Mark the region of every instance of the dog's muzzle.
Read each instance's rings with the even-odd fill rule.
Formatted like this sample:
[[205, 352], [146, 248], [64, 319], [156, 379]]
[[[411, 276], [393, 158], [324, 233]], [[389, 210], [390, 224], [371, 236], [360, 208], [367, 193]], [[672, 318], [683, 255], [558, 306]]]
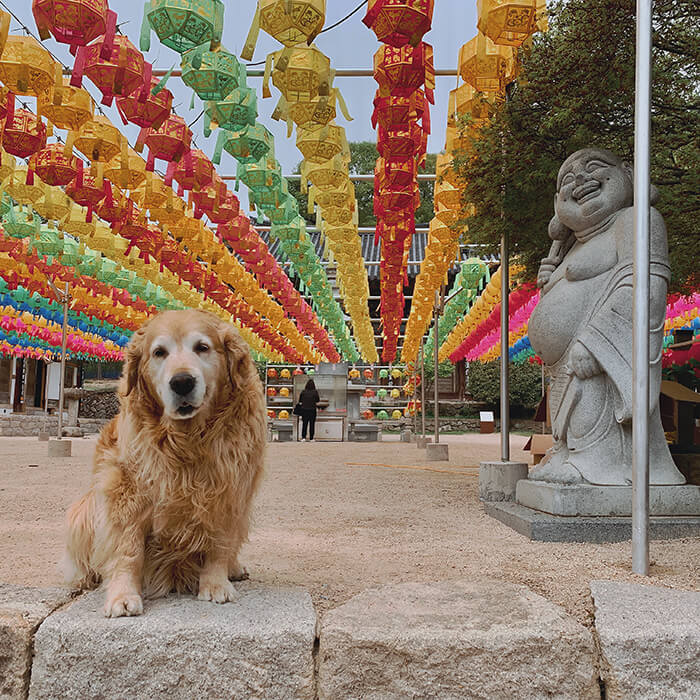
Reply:
[[196, 378], [190, 374], [186, 373], [180, 373], [173, 376], [170, 380], [169, 385], [174, 394], [179, 397], [177, 412], [179, 415], [184, 417], [193, 413], [197, 407], [186, 400], [194, 390], [196, 385]]

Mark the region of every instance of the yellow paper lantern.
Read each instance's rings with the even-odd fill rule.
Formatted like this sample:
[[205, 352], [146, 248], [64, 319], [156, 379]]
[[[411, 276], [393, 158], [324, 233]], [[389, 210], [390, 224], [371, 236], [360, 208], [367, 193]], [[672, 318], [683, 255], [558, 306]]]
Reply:
[[290, 393], [289, 389], [286, 387], [282, 387], [280, 390], [280, 396], [284, 397], [288, 397]]
[[469, 83], [465, 83], [449, 92], [448, 104], [448, 127], [454, 127], [459, 125], [460, 117], [469, 116], [479, 124], [488, 119], [493, 109], [493, 107], [489, 101], [482, 96], [477, 98], [475, 89]]
[[536, 0], [477, 0], [478, 29], [498, 45], [519, 46], [532, 34], [536, 31]]
[[349, 156], [349, 148], [346, 138], [344, 128], [331, 123], [320, 129], [311, 130], [299, 128], [296, 142], [298, 148], [307, 160], [313, 163], [323, 163], [339, 155]]
[[73, 146], [91, 161], [108, 162], [121, 152], [124, 139], [119, 130], [104, 116], [98, 115], [83, 124], [79, 131], [72, 131], [67, 140], [66, 150]]
[[120, 188], [125, 189], [133, 190], [139, 187], [146, 177], [146, 163], [144, 159], [124, 142], [119, 154], [110, 161], [105, 167], [104, 172], [104, 176]]
[[325, 20], [326, 0], [258, 0], [255, 16], [241, 56], [245, 60], [251, 60], [253, 55], [260, 28], [287, 47], [294, 46], [303, 42], [310, 44], [323, 27]]
[[507, 46], [498, 46], [490, 39], [480, 32], [476, 36], [461, 47], [459, 54], [459, 72], [464, 81], [480, 92], [487, 93], [504, 94], [505, 86], [514, 79], [515, 62], [512, 48]]
[[56, 81], [57, 76], [55, 61], [48, 51], [34, 37], [28, 36], [9, 35], [7, 39], [0, 60], [0, 81], [13, 93], [20, 95], [32, 95], [37, 97], [48, 94]]
[[92, 98], [85, 89], [71, 86], [68, 78], [63, 78], [50, 92], [40, 95], [38, 99], [38, 114], [46, 117], [51, 123], [59, 128], [78, 132], [85, 123], [93, 118], [94, 111]]

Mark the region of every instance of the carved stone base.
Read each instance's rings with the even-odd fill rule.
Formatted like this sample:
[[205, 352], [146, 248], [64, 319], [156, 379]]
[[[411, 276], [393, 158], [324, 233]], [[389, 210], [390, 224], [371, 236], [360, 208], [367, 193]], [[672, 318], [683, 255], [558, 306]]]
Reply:
[[[516, 488], [516, 502], [526, 507], [542, 512], [568, 517], [579, 516], [626, 517], [632, 514], [632, 487], [620, 486], [600, 486], [587, 484], [567, 485], [523, 479], [518, 482]], [[651, 516], [700, 516], [700, 486], [686, 485], [677, 486], [650, 486], [649, 511]]]

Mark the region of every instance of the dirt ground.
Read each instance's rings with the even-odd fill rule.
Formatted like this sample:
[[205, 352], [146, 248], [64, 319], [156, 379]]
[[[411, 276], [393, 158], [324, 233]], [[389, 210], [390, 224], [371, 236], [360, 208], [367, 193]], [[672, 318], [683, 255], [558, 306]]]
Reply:
[[[424, 452], [391, 436], [379, 443], [276, 443], [269, 445], [266, 477], [257, 500], [251, 538], [241, 556], [253, 580], [268, 584], [299, 585], [309, 590], [320, 613], [339, 604], [364, 589], [389, 583], [486, 577], [520, 583], [560, 605], [586, 624], [590, 624], [589, 580], [600, 579], [636, 581], [682, 589], [700, 589], [700, 538], [651, 542], [651, 576], [647, 579], [633, 575], [630, 569], [630, 543], [600, 544], [539, 543], [530, 541], [485, 514], [478, 498], [478, 462], [499, 457], [499, 435], [469, 435], [444, 437], [450, 448], [450, 462], [426, 462]], [[48, 460], [46, 444], [31, 438], [0, 438], [0, 581], [40, 587], [58, 584], [62, 523], [65, 509], [88, 486], [95, 438], [73, 440], [73, 458]], [[511, 458], [528, 461], [522, 448], [527, 438], [513, 435]]]

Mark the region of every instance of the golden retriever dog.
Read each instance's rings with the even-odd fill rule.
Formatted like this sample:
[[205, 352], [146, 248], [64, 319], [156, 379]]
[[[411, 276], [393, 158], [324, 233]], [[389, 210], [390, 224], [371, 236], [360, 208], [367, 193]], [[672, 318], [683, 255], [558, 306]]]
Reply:
[[68, 539], [64, 567], [67, 580], [81, 589], [104, 583], [106, 590], [105, 615], [112, 617], [142, 614], [142, 597], [162, 597], [174, 591], [196, 593], [200, 599], [224, 604], [237, 596], [230, 580], [246, 576], [238, 560], [239, 549], [248, 536], [252, 500], [261, 479], [266, 441], [266, 415], [263, 388], [246, 344], [234, 327], [203, 311], [189, 310], [160, 312], [135, 333], [128, 346], [120, 390], [120, 412], [103, 430], [97, 442], [91, 488], [68, 511]]

